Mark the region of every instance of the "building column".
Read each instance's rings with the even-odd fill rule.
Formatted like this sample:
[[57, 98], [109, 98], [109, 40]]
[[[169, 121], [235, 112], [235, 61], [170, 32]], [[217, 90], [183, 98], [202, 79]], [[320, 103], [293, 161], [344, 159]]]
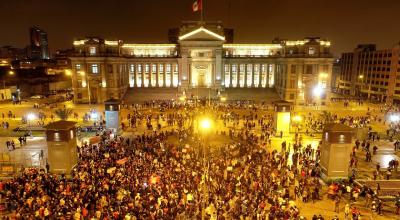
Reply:
[[252, 79], [251, 83], [251, 87], [255, 87], [254, 80], [255, 82], [255, 65], [257, 64], [252, 64], [252, 76], [251, 81]]
[[134, 88], [137, 87], [137, 67], [136, 66], [138, 65], [134, 64], [133, 73], [134, 82], [133, 86]]
[[[173, 87], [173, 82], [174, 72], [174, 68], [173, 64], [169, 63], [170, 67], [170, 87]], [[179, 82], [179, 74], [178, 76], [178, 84]]]
[[262, 67], [264, 65], [264, 71], [265, 69], [265, 64], [260, 64], [259, 65], [259, 83], [258, 81], [259, 86], [257, 87], [262, 88], [262, 80], [263, 78], [262, 77], [264, 73]]
[[164, 63], [160, 64], [163, 65], [163, 87], [166, 87], [166, 73], [165, 64]]
[[159, 87], [159, 65], [160, 64], [156, 63], [156, 87]]
[[247, 76], [248, 74], [247, 69], [247, 65], [248, 65], [246, 62], [244, 70], [245, 71], [244, 74], [245, 72], [244, 79], [245, 79], [244, 83], [244, 87], [247, 87]]
[[142, 62], [141, 64], [141, 71], [142, 69], [141, 74], [141, 78], [142, 76], [141, 82], [142, 86], [140, 87], [144, 88], [144, 84], [145, 78], [144, 80], [145, 76], [144, 78], [145, 74], [145, 66]]
[[230, 84], [229, 82], [229, 87], [233, 87], [232, 82], [233, 80], [232, 79], [233, 77], [232, 64], [228, 64], [229, 66], [229, 78]]
[[266, 88], [269, 87], [270, 76], [270, 72], [269, 65], [271, 64], [267, 63], [266, 70], [266, 81], [265, 86]]
[[153, 87], [152, 84], [152, 80], [153, 76], [152, 67], [153, 63], [149, 63], [149, 73], [148, 71], [149, 81], [148, 85], [149, 89], [151, 87]]
[[237, 86], [239, 89], [240, 85], [240, 64], [241, 66], [240, 62], [238, 65], [237, 63]]

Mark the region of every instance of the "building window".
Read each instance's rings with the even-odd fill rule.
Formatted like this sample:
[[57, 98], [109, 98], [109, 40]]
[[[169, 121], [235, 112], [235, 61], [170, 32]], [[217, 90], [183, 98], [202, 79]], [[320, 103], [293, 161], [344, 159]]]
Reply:
[[296, 65], [291, 65], [291, 70], [290, 70], [292, 74], [295, 74], [296, 72]]
[[292, 79], [290, 81], [290, 87], [291, 89], [295, 88], [295, 81], [296, 80]]
[[306, 65], [306, 74], [312, 74], [313, 72], [313, 66], [311, 65]]
[[166, 73], [170, 73], [171, 71], [171, 64], [167, 64], [166, 67]]
[[54, 134], [54, 141], [60, 141], [60, 133], [56, 132]]
[[91, 72], [94, 74], [98, 74], [99, 72], [99, 68], [98, 64], [92, 64], [91, 67]]
[[310, 55], [314, 55], [315, 53], [315, 48], [313, 47], [309, 47], [308, 54]]
[[157, 72], [157, 65], [156, 64], [152, 64], [152, 71], [153, 73]]
[[95, 55], [96, 53], [96, 47], [90, 47], [89, 50], [90, 55]]
[[81, 70], [81, 64], [76, 64], [75, 67], [77, 71]]
[[244, 72], [245, 70], [245, 64], [240, 64], [239, 70], [240, 72]]
[[237, 73], [237, 66], [238, 65], [234, 64], [232, 66], [232, 71], [233, 73]]
[[145, 73], [148, 73], [149, 72], [149, 68], [150, 68], [149, 64], [145, 64]]
[[112, 64], [108, 64], [107, 67], [108, 74], [109, 73], [113, 73], [113, 65]]
[[130, 72], [133, 73], [135, 72], [135, 65], [134, 64], [130, 64]]
[[138, 73], [141, 73], [142, 71], [142, 65], [140, 64], [139, 63], [137, 67], [138, 69]]
[[162, 73], [164, 72], [164, 66], [165, 65], [161, 64], [159, 66], [159, 72]]

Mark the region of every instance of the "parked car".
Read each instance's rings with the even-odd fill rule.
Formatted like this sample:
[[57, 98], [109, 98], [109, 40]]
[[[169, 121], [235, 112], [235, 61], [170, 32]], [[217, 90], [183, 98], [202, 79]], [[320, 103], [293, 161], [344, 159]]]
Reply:
[[36, 95], [29, 97], [32, 99], [41, 99], [46, 98], [44, 96], [40, 95]]

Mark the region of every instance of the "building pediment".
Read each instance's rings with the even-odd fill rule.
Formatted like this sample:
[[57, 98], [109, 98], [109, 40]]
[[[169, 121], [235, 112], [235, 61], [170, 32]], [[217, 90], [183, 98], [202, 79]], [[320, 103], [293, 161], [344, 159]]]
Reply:
[[201, 27], [199, 28], [194, 30], [180, 36], [179, 35], [179, 40], [182, 41], [225, 41], [225, 37], [209, 30], [203, 27]]

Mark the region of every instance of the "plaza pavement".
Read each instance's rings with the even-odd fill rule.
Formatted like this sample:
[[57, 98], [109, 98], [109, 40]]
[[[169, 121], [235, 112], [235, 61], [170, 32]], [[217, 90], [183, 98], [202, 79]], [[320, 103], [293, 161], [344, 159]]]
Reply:
[[[364, 116], [369, 106], [373, 113], [382, 116], [379, 110], [379, 106], [373, 104], [360, 106], [352, 102], [348, 108], [344, 108], [342, 103], [333, 103], [328, 107], [320, 106], [316, 106], [298, 107], [294, 110], [299, 114], [307, 115], [310, 112], [314, 114], [319, 114], [319, 112], [325, 110], [332, 111], [340, 116], [352, 115], [357, 116]], [[334, 201], [325, 198], [327, 189], [324, 185], [320, 193], [323, 199], [314, 203], [310, 202], [304, 204], [300, 201], [296, 202], [301, 212], [307, 219], [311, 219], [313, 214], [322, 214], [325, 219], [331, 219], [337, 214], [333, 212], [334, 208]], [[31, 139], [27, 139], [28, 145], [18, 148], [13, 152], [15, 160], [31, 160], [31, 164], [43, 166], [43, 160], [37, 159], [41, 149], [46, 149], [44, 138]], [[361, 176], [364, 172], [368, 179], [369, 175], [375, 167], [375, 163], [381, 161], [381, 165], [384, 167], [389, 158], [395, 158], [392, 144], [384, 141], [376, 143], [379, 147], [378, 154], [373, 156], [373, 163], [369, 164], [361, 163], [359, 172]], [[10, 109], [16, 115], [16, 119], [9, 120], [11, 125], [11, 130], [14, 126], [18, 126], [21, 116], [25, 115], [31, 112], [43, 112], [49, 116], [55, 109], [46, 108], [38, 110], [33, 108], [33, 103], [24, 103], [21, 105], [13, 105], [9, 103], [0, 104], [0, 115], [3, 111], [6, 114]], [[354, 204], [360, 208], [364, 219], [400, 219], [393, 214], [394, 207], [389, 204], [384, 206], [384, 212], [385, 216], [379, 216], [375, 213], [372, 213], [370, 209], [365, 209], [363, 199]], [[100, 112], [104, 110], [103, 105], [76, 105], [69, 102], [59, 104], [59, 108], [64, 106], [71, 108], [81, 116], [93, 108]], [[153, 132], [147, 130], [144, 123], [138, 128], [132, 129], [128, 129], [124, 132], [124, 136], [139, 135], [145, 132]], [[280, 143], [285, 140], [290, 143], [294, 138], [289, 136], [282, 139], [278, 137], [272, 138], [272, 144], [271, 148], [280, 151]], [[304, 136], [304, 140], [305, 144], [310, 143], [315, 148], [318, 144], [318, 138]], [[341, 210], [338, 216], [340, 219], [344, 219], [344, 214], [343, 212], [345, 204], [348, 202], [344, 196], [340, 204]], [[386, 130], [386, 125], [379, 123], [374, 123], [373, 128], [382, 132]], [[4, 137], [4, 133], [0, 132], [0, 143], [3, 143], [11, 138], [17, 139], [14, 137]], [[123, 109], [121, 115], [125, 120], [129, 110]], [[8, 152], [3, 144], [1, 144], [0, 152]], [[362, 152], [358, 152], [361, 161], [363, 158]], [[47, 151], [44, 150], [44, 158], [47, 158]], [[162, 129], [171, 129], [171, 127], [165, 127]], [[259, 128], [254, 131], [259, 133]], [[157, 113], [156, 109], [153, 113]], [[14, 142], [18, 145], [18, 141]], [[153, 122], [155, 128], [156, 126]]]

